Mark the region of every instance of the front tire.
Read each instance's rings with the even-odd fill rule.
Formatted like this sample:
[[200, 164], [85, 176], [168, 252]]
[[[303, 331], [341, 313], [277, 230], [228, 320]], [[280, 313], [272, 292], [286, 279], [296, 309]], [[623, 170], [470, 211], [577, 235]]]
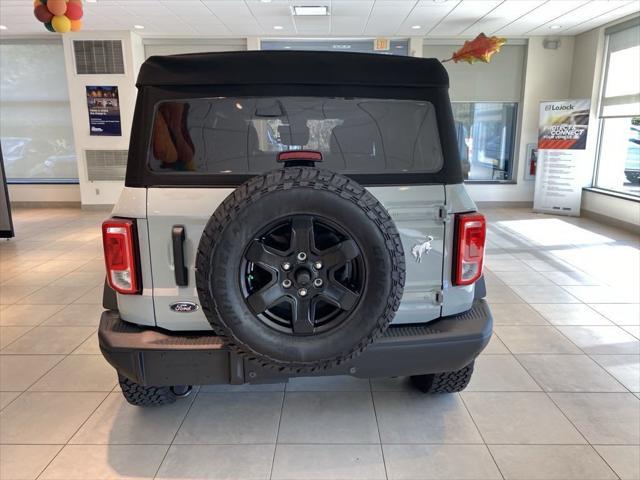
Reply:
[[175, 402], [178, 397], [174, 392], [171, 387], [166, 386], [162, 387], [148, 386], [141, 385], [119, 374], [119, 381], [123, 395], [129, 404], [136, 406], [154, 406], [170, 404]]
[[411, 381], [414, 386], [423, 393], [455, 393], [464, 390], [469, 384], [474, 368], [474, 362], [457, 371], [422, 375], [411, 376]]

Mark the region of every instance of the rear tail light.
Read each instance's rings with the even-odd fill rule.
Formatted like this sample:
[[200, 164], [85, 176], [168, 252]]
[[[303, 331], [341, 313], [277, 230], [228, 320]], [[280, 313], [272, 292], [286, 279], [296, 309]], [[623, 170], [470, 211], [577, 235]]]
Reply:
[[456, 217], [456, 247], [454, 271], [454, 285], [468, 285], [473, 283], [481, 277], [482, 273], [486, 233], [486, 224], [485, 217], [481, 214], [477, 213], [461, 214]]
[[123, 294], [136, 294], [140, 292], [140, 283], [138, 280], [138, 271], [136, 258], [135, 241], [135, 224], [133, 220], [113, 218], [104, 222], [102, 226], [104, 253], [108, 284], [117, 292]]

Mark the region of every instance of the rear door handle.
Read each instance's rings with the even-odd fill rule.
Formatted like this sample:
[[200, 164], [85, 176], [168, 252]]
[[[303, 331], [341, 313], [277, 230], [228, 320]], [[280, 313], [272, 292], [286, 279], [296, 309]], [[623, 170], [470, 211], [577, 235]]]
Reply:
[[184, 252], [185, 227], [180, 225], [174, 225], [172, 228], [172, 239], [173, 255], [175, 278], [176, 284], [179, 286], [188, 286], [188, 270], [185, 265]]

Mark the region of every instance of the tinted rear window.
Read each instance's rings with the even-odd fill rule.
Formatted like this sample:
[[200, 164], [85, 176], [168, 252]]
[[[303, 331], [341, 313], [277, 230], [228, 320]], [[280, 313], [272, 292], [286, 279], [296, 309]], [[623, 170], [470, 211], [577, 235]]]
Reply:
[[294, 150], [319, 150], [323, 156], [322, 167], [343, 173], [436, 173], [442, 168], [443, 160], [433, 105], [428, 101], [351, 98], [292, 97], [226, 98], [204, 98], [162, 102], [157, 104], [149, 153], [149, 164], [152, 171], [218, 174], [259, 174], [281, 166], [276, 162], [278, 152]]

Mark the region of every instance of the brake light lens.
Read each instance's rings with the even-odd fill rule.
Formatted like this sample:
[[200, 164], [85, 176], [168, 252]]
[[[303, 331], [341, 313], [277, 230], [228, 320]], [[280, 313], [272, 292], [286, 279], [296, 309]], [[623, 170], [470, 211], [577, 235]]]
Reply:
[[470, 285], [480, 278], [482, 273], [486, 235], [486, 221], [484, 215], [477, 213], [466, 214], [458, 215], [456, 221], [456, 232], [457, 238], [454, 274], [454, 285]]
[[123, 294], [135, 294], [140, 293], [140, 286], [138, 280], [138, 276], [134, 245], [135, 225], [133, 220], [112, 218], [104, 222], [102, 226], [104, 253], [107, 276], [107, 280], [110, 286], [117, 292]]

